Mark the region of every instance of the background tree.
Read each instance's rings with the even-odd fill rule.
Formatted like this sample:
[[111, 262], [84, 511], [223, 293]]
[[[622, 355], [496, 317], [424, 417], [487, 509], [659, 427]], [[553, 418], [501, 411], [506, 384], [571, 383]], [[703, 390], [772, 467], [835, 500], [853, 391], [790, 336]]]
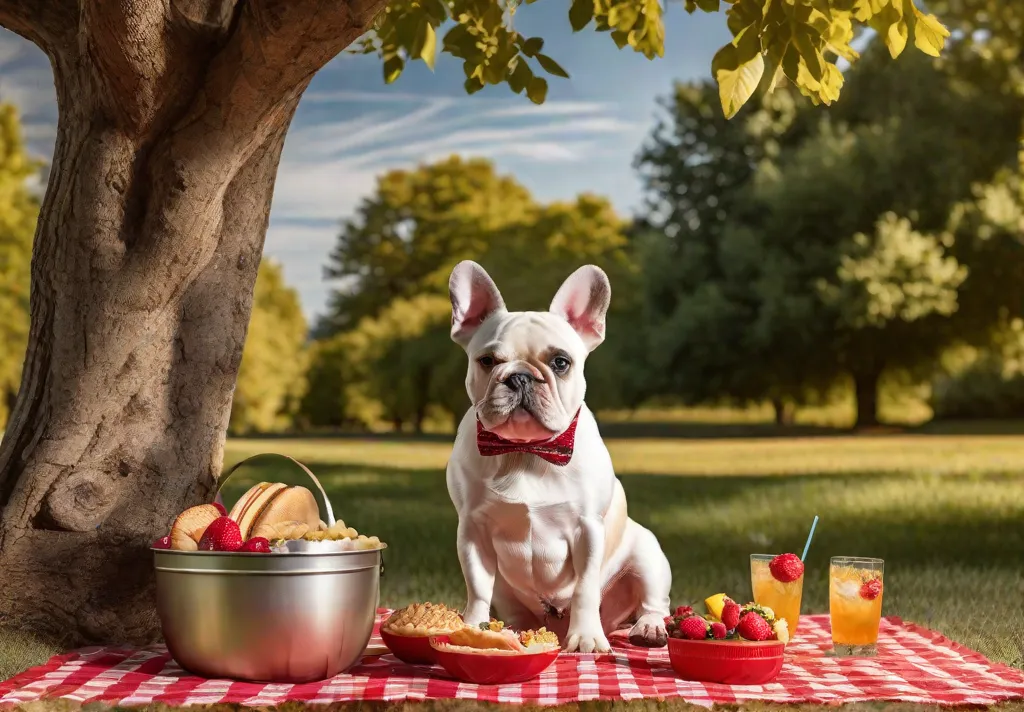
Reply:
[[487, 247], [486, 235], [519, 219], [532, 202], [528, 192], [511, 177], [496, 174], [492, 164], [482, 159], [465, 160], [457, 156], [409, 171], [396, 169], [378, 178], [376, 192], [361, 203], [355, 218], [345, 221], [324, 273], [329, 278], [341, 281], [346, 285], [330, 294], [327, 316], [317, 330], [321, 335], [352, 327], [365, 317], [376, 317], [392, 300], [412, 298], [426, 290], [436, 291], [447, 284], [446, 269], [463, 259], [481, 254]]
[[0, 430], [4, 427], [18, 391], [29, 328], [29, 279], [32, 240], [39, 204], [27, 185], [28, 179], [38, 173], [40, 165], [27, 157], [16, 108], [4, 103], [0, 108]]
[[[210, 497], [222, 464], [223, 441], [249, 316], [280, 150], [297, 104], [315, 71], [371, 29], [360, 48], [382, 55], [386, 81], [393, 81], [411, 57], [434, 63], [438, 27], [451, 21], [440, 48], [464, 60], [468, 91], [503, 82], [537, 102], [545, 100], [547, 84], [530, 69], [530, 61], [556, 75], [566, 74], [543, 50], [541, 38], [524, 38], [511, 25], [516, 4], [492, 0], [180, 0], [169, 3], [0, 0], [0, 24], [34, 42], [47, 54], [54, 70], [59, 116], [54, 159], [34, 241], [30, 330], [21, 387], [0, 450], [0, 569], [6, 594], [0, 602], [0, 620], [81, 640], [150, 639], [159, 630], [151, 604], [152, 573], [146, 544], [164, 531], [180, 509]], [[846, 54], [851, 22], [871, 22], [897, 51], [911, 34], [920, 49], [937, 54], [946, 30], [905, 0], [826, 0], [796, 4], [737, 0], [726, 11], [734, 40], [718, 54], [713, 67], [728, 113], [748, 99], [760, 75], [777, 68], [820, 102], [836, 99], [842, 77], [822, 56], [832, 48]], [[644, 0], [612, 4], [576, 0], [568, 13], [572, 27], [609, 31], [613, 40], [654, 57], [662, 52], [661, 6]], [[718, 10], [719, 2], [686, 0], [687, 9]]]
[[[648, 174], [674, 176], [677, 181], [651, 180], [653, 226], [661, 225], [648, 260], [654, 274], [649, 302], [664, 304], [661, 325], [651, 329], [652, 350], [666, 363], [658, 370], [677, 375], [671, 390], [695, 401], [726, 397], [739, 400], [797, 400], [826, 391], [846, 377], [853, 380], [858, 403], [857, 423], [876, 423], [878, 382], [886, 371], [913, 369], [930, 362], [941, 348], [956, 338], [960, 322], [948, 318], [959, 310], [959, 294], [988, 279], [982, 264], [974, 259], [978, 274], [969, 279], [967, 237], [955, 244], [946, 229], [953, 206], [970, 196], [973, 183], [987, 180], [1012, 161], [1020, 115], [1016, 104], [1000, 99], [991, 84], [938, 70], [925, 60], [910, 55], [893, 64], [881, 56], [885, 50], [877, 42], [849, 73], [847, 95], [858, 99], [825, 115], [803, 106], [793, 115], [772, 113], [770, 106], [740, 117], [735, 125], [702, 139], [691, 120], [702, 110], [695, 91], [676, 94], [677, 133], [659, 131], [640, 159]], [[740, 191], [723, 195], [743, 195], [726, 211], [716, 212], [716, 198], [690, 204], [690, 195], [710, 195], [703, 162], [722, 163], [721, 174]], [[998, 304], [990, 300], [971, 313], [987, 308], [989, 325]], [[770, 139], [761, 145], [750, 134]]]
[[300, 402], [297, 419], [303, 426], [313, 428], [362, 430], [382, 418], [382, 405], [374, 400], [366, 385], [366, 374], [369, 363], [366, 355], [370, 347], [368, 334], [353, 330], [315, 341], [311, 344], [309, 352], [309, 365], [306, 375], [307, 389]]
[[[583, 194], [573, 201], [539, 204], [512, 178], [497, 175], [489, 162], [450, 159], [408, 171], [394, 171], [379, 182], [377, 192], [365, 202], [362, 222], [345, 226], [333, 255], [350, 278], [344, 290], [332, 298], [328, 324], [356, 324], [327, 341], [332, 344], [348, 343], [348, 348], [325, 346], [318, 350], [304, 407], [310, 422], [336, 426], [338, 419], [321, 412], [323, 394], [337, 374], [348, 373], [352, 384], [345, 387], [348, 404], [375, 402], [381, 409], [364, 408], [354, 418], [379, 418], [399, 430], [408, 423], [419, 433], [432, 412], [445, 414], [457, 424], [469, 405], [465, 390], [465, 355], [450, 342], [450, 309], [446, 282], [455, 263], [470, 256], [482, 263], [497, 281], [511, 309], [546, 309], [560, 283], [579, 265], [590, 262], [603, 266], [610, 274], [615, 289], [609, 327], [621, 329], [593, 356], [588, 394], [592, 407], [613, 407], [634, 401], [635, 381], [643, 371], [624, 362], [623, 353], [636, 344], [629, 331], [640, 328], [632, 320], [638, 293], [624, 223], [604, 198]], [[404, 230], [405, 240], [392, 240]], [[339, 414], [349, 407], [335, 404]]]
[[757, 349], [760, 333], [755, 328], [761, 300], [756, 291], [761, 261], [767, 258], [751, 229], [739, 227], [741, 214], [749, 223], [759, 218], [750, 205], [750, 184], [759, 165], [795, 144], [812, 128], [817, 112], [801, 111], [794, 92], [781, 87], [761, 104], [728, 121], [717, 111], [717, 90], [711, 82], [677, 85], [673, 95], [660, 103], [664, 112], [635, 161], [645, 189], [646, 209], [641, 218], [640, 250], [645, 280], [651, 373], [660, 374], [659, 389], [692, 403], [771, 400], [775, 404], [777, 421], [786, 422], [792, 417], [791, 400], [803, 400], [808, 384], [804, 371], [790, 368], [789, 349]]
[[305, 388], [307, 326], [297, 291], [286, 285], [280, 264], [265, 259], [261, 264], [255, 285], [252, 312], [233, 400], [229, 428], [233, 433], [268, 432], [288, 428]]

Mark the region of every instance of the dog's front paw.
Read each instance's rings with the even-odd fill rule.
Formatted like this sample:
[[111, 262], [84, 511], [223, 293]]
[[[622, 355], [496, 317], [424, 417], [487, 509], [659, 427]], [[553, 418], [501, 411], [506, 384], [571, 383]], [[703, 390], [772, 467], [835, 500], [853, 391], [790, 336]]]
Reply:
[[482, 604], [470, 604], [463, 610], [463, 622], [470, 626], [476, 627], [481, 624], [490, 622], [490, 612], [489, 607]]
[[611, 647], [606, 637], [600, 627], [591, 629], [587, 628], [576, 629], [571, 627], [566, 638], [565, 649], [566, 652], [579, 652], [583, 653], [602, 652], [610, 652]]
[[629, 633], [629, 640], [633, 645], [645, 647], [662, 647], [666, 645], [668, 638], [664, 619], [655, 614], [649, 614], [641, 617], [632, 628]]

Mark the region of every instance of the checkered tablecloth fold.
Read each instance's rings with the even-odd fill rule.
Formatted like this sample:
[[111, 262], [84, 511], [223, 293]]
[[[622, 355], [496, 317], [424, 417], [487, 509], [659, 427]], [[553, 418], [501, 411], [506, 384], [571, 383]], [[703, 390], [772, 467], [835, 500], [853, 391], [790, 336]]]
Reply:
[[[761, 686], [730, 686], [689, 682], [678, 679], [669, 665], [667, 651], [636, 648], [617, 637], [610, 655], [563, 655], [536, 680], [512, 686], [479, 686], [450, 680], [440, 667], [408, 666], [388, 654], [367, 656], [349, 672], [321, 682], [305, 684], [261, 684], [199, 678], [182, 671], [162, 647], [138, 649], [90, 648], [55, 657], [43, 665], [26, 671], [0, 685], [0, 705], [21, 704], [42, 699], [58, 698], [85, 703], [100, 701], [129, 706], [156, 702], [171, 705], [230, 703], [263, 708], [287, 702], [328, 703], [364, 700], [385, 701], [455, 699], [550, 705], [593, 700], [631, 700], [647, 698], [678, 698], [702, 706], [756, 701], [829, 704], [865, 701], [900, 701], [952, 705], [987, 705], [1006, 700], [1024, 699], [1024, 672], [996, 663], [930, 630], [892, 618], [882, 620], [878, 657], [867, 659], [838, 659], [824, 656], [831, 645], [828, 616], [803, 616], [796, 639], [787, 647], [786, 665], [774, 683]], [[376, 632], [371, 644], [381, 644]]]

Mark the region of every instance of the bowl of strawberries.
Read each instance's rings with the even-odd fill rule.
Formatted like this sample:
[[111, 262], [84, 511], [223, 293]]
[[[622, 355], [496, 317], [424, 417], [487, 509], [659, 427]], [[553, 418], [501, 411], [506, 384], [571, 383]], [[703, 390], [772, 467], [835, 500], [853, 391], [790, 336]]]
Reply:
[[789, 636], [786, 620], [776, 617], [772, 609], [752, 603], [741, 605], [724, 595], [719, 594], [708, 599], [707, 613], [699, 614], [690, 606], [681, 606], [665, 620], [669, 638], [668, 643], [670, 663], [677, 675], [684, 680], [735, 685], [760, 685], [773, 681], [782, 669], [784, 653]]

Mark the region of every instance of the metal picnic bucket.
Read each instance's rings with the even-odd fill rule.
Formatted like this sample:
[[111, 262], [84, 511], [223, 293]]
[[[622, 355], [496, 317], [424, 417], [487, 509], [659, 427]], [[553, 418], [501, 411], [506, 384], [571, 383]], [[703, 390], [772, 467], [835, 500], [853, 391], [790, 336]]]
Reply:
[[[359, 660], [371, 636], [379, 595], [379, 578], [383, 570], [381, 550], [269, 553], [193, 552], [155, 549], [157, 609], [168, 650], [181, 667], [200, 676], [266, 682], [297, 683], [326, 679], [348, 669]], [[244, 464], [257, 458], [280, 457], [300, 468], [314, 484], [323, 519], [330, 527], [335, 521], [329, 499], [312, 471], [291, 457], [267, 453], [248, 458], [232, 467], [220, 480], [220, 487]]]

